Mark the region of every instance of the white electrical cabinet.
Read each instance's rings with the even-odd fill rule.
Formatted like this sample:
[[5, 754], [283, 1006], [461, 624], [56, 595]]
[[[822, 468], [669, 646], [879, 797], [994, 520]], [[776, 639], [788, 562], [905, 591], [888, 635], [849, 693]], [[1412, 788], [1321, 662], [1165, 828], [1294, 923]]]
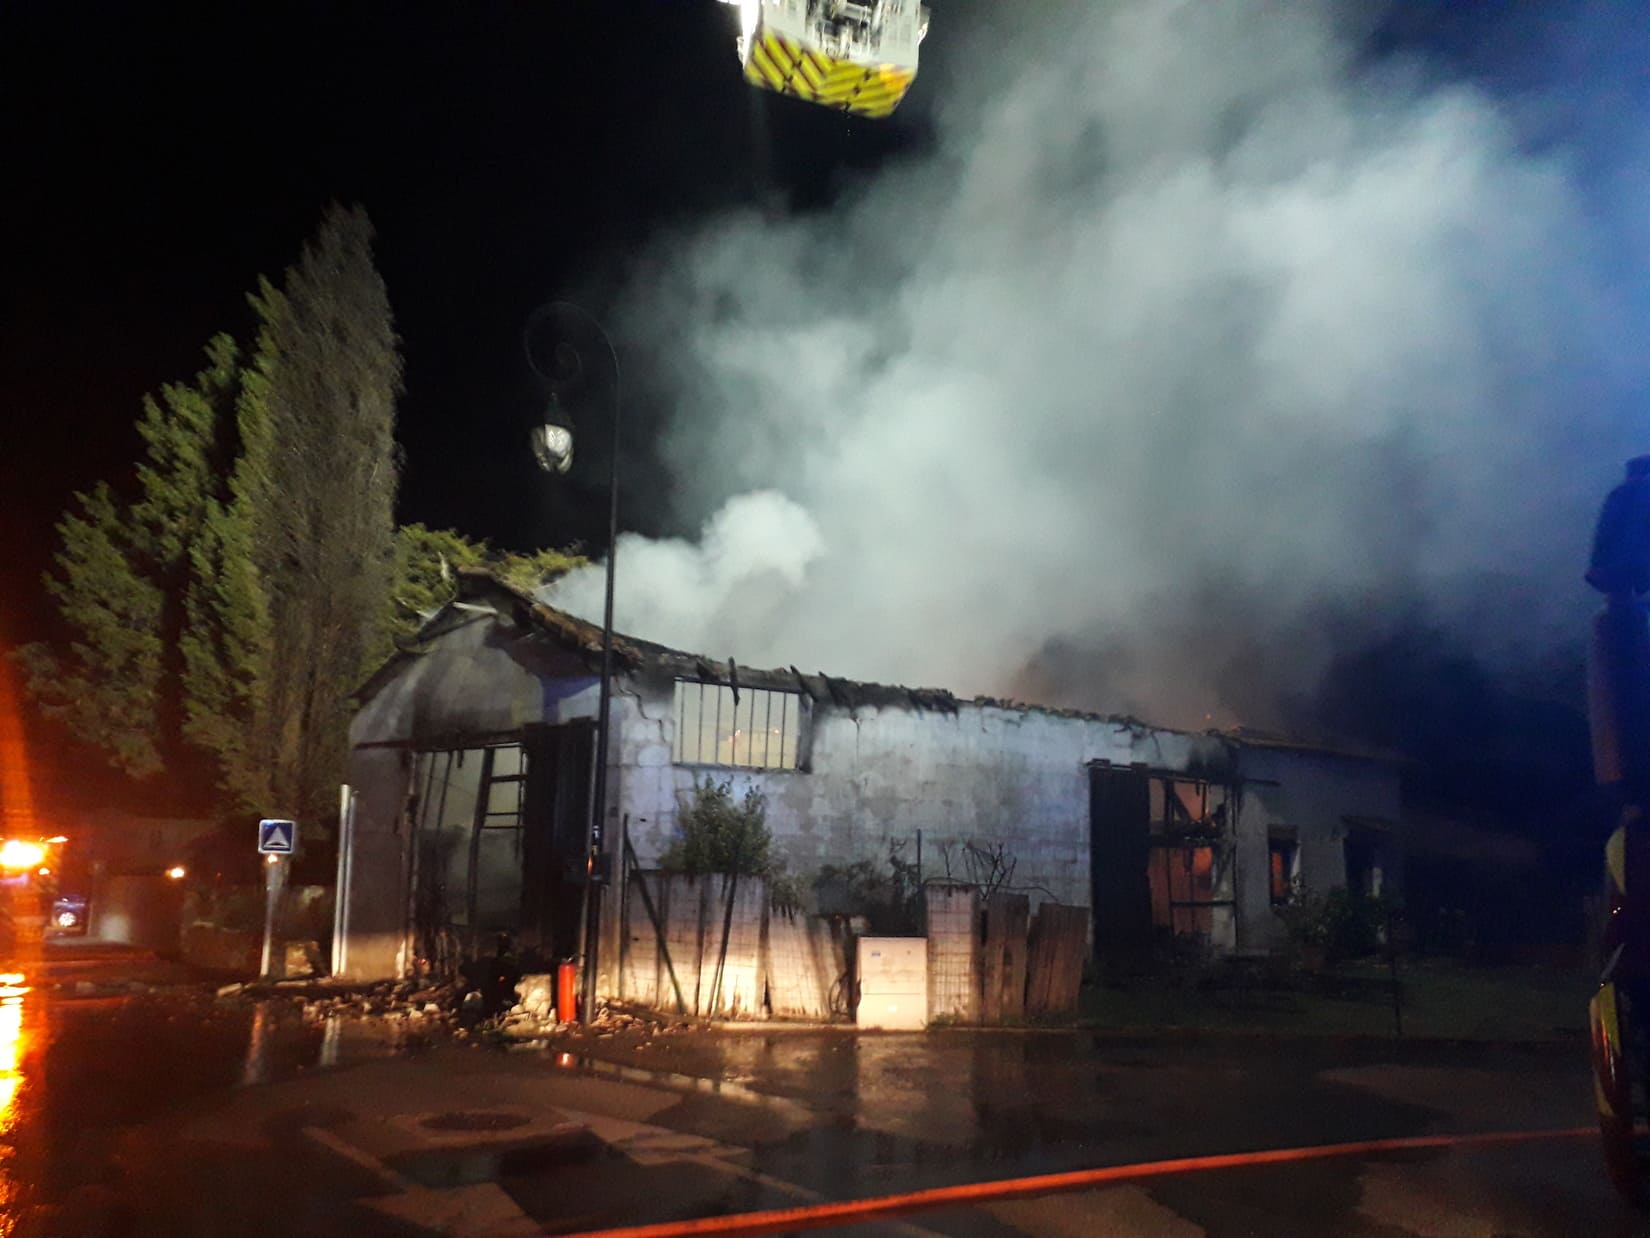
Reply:
[[927, 938], [883, 938], [861, 937], [857, 944], [859, 995], [857, 1021], [860, 1027], [891, 1030], [921, 1030], [926, 1026], [927, 1004]]

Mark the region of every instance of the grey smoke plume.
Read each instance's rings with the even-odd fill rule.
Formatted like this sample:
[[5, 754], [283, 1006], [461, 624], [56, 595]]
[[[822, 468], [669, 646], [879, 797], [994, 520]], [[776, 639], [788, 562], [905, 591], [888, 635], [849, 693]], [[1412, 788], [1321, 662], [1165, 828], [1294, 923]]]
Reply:
[[[1585, 613], [1578, 573], [1593, 509], [1625, 456], [1643, 449], [1622, 409], [1643, 378], [1564, 150], [1532, 153], [1487, 94], [1392, 65], [1368, 68], [1322, 5], [1134, 1], [995, 7], [1042, 23], [1012, 39], [994, 30], [965, 79], [918, 81], [940, 99], [938, 150], [847, 192], [828, 214], [724, 217], [659, 247], [625, 312], [626, 332], [670, 353], [675, 413], [666, 448], [690, 511], [717, 510], [695, 541], [621, 540], [617, 623], [638, 635], [745, 662], [1143, 713], [1165, 723], [1262, 722], [1276, 693], [1309, 689], [1329, 652], [1326, 612], [1379, 626], [1407, 614], [1467, 625], [1488, 654], [1516, 656]], [[555, 598], [589, 615], [600, 610], [598, 570], [567, 580]]]

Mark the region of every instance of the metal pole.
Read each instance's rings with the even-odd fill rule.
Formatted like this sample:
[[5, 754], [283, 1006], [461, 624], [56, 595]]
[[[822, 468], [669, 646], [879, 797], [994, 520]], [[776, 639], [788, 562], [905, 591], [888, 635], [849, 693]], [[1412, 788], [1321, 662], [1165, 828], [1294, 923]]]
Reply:
[[599, 948], [600, 896], [594, 885], [594, 868], [605, 823], [611, 723], [611, 691], [615, 569], [617, 553], [621, 406], [620, 380], [617, 359], [613, 354], [614, 382], [609, 490], [608, 548], [605, 582], [605, 600], [598, 719], [598, 746], [591, 820], [587, 844], [584, 899], [587, 919], [584, 927], [585, 949], [581, 1022], [587, 1026], [592, 1022]]
[[352, 843], [350, 826], [352, 795], [349, 784], [341, 784], [339, 819], [337, 836], [338, 844], [337, 874], [335, 884], [335, 908], [332, 947], [332, 976], [341, 975], [346, 965], [346, 939], [348, 908], [349, 863]]
[[536, 460], [547, 472], [565, 472], [572, 461], [572, 436], [558, 403], [563, 396], [576, 398], [584, 394], [586, 369], [579, 345], [598, 340], [612, 367], [612, 446], [609, 475], [608, 534], [596, 762], [585, 842], [585, 861], [580, 928], [583, 975], [582, 1021], [588, 1025], [593, 1015], [599, 945], [600, 900], [594, 888], [595, 868], [607, 815], [607, 787], [610, 750], [614, 600], [618, 526], [619, 464], [622, 407], [620, 367], [613, 345], [601, 327], [584, 309], [564, 301], [543, 305], [529, 318], [525, 341], [528, 364], [548, 387], [552, 402], [543, 423], [535, 426], [531, 439]]
[[285, 884], [286, 868], [286, 857], [278, 855], [268, 855], [265, 860], [266, 878], [266, 910], [260, 972], [261, 979], [271, 979], [272, 959], [277, 907]]

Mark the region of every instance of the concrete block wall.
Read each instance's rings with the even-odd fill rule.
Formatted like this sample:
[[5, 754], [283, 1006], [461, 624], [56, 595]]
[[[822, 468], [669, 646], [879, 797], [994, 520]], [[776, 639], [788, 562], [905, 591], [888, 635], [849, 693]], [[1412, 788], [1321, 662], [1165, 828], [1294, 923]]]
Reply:
[[944, 877], [943, 849], [952, 849], [953, 876], [962, 879], [962, 845], [1003, 843], [1016, 861], [1014, 885], [1030, 888], [1034, 902], [1049, 897], [1072, 903], [1088, 902], [1089, 807], [1086, 762], [1101, 759], [1182, 766], [1209, 741], [1198, 737], [1034, 710], [963, 702], [955, 713], [894, 707], [844, 709], [825, 701], [811, 704], [811, 762], [807, 771], [765, 771], [677, 766], [670, 763], [674, 725], [669, 685], [639, 691], [628, 685], [615, 704], [617, 813], [629, 813], [630, 838], [644, 864], [656, 862], [675, 836], [678, 808], [690, 797], [696, 779], [729, 780], [737, 796], [753, 785], [765, 792], [776, 851], [794, 872], [805, 877], [828, 865], [886, 861], [889, 839], [906, 840], [905, 860], [915, 861], [915, 834], [923, 833], [923, 876]]
[[926, 887], [928, 956], [927, 976], [929, 1021], [944, 1020], [973, 1024], [980, 1021], [979, 965], [981, 904], [978, 892], [973, 888], [933, 885]]
[[[763, 1012], [763, 943], [768, 894], [766, 883], [750, 876], [733, 881], [722, 875], [695, 877], [654, 872], [632, 877], [627, 890], [627, 909], [617, 997], [661, 1010], [676, 1011], [678, 987], [686, 1014], [708, 1017], [753, 1017]], [[639, 883], [644, 882], [664, 928], [662, 940], [646, 911]], [[724, 926], [728, 944], [723, 952]]]
[[772, 911], [767, 920], [766, 988], [773, 1017], [818, 1020], [846, 1017], [852, 1008], [847, 991], [848, 963], [843, 944], [846, 938], [833, 935], [829, 922], [816, 917]]

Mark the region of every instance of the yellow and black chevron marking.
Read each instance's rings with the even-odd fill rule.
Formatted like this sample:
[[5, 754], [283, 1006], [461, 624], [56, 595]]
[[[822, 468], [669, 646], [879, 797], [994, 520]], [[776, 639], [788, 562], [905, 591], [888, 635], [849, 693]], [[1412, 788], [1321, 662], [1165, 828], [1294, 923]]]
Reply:
[[753, 84], [819, 104], [870, 117], [888, 116], [903, 98], [914, 78], [914, 72], [892, 66], [864, 66], [851, 61], [834, 59], [806, 49], [791, 40], [770, 33], [757, 36], [744, 73]]

